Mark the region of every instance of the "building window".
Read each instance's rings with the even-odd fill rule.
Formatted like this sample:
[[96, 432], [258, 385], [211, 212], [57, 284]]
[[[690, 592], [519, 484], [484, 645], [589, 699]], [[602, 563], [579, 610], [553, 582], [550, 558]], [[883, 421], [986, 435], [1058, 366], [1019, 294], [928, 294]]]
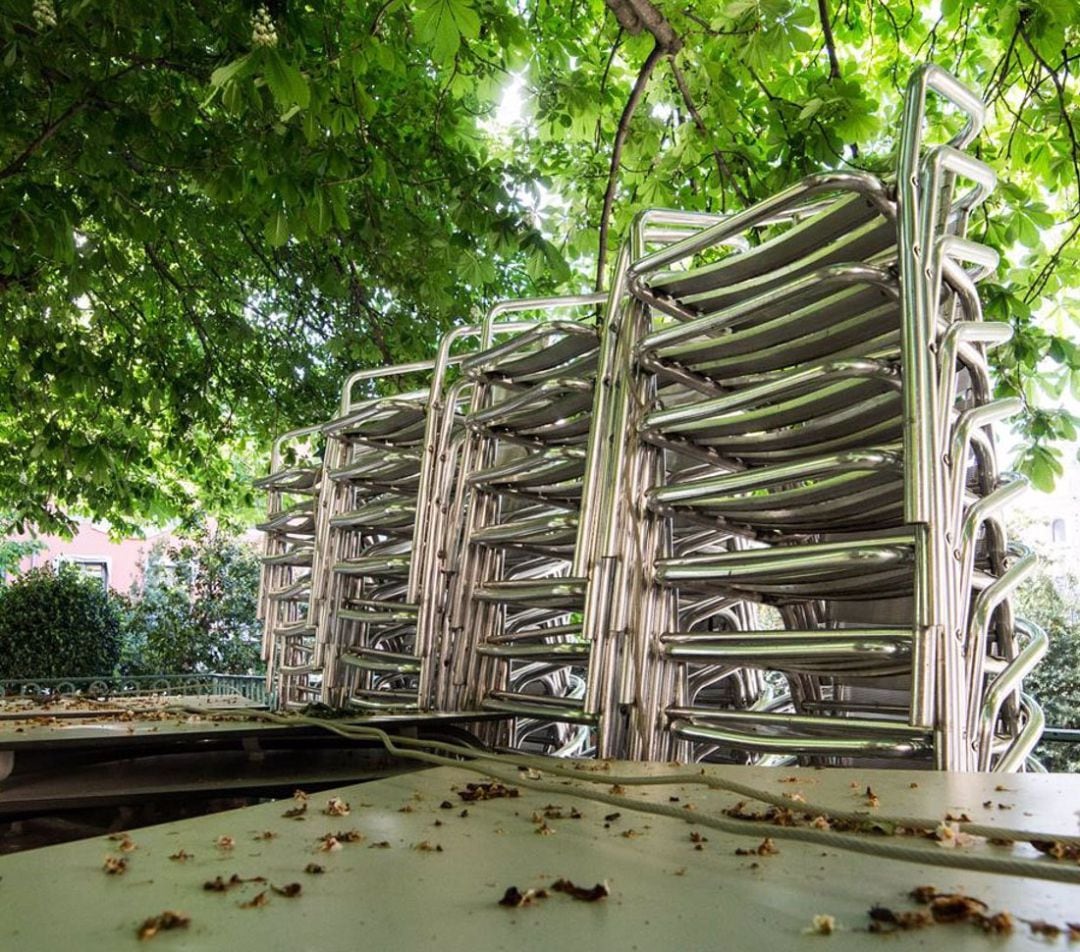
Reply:
[[1051, 540], [1055, 543], [1064, 543], [1066, 540], [1066, 526], [1064, 518], [1055, 518], [1051, 524]]
[[109, 586], [110, 560], [104, 556], [63, 555], [56, 558], [55, 563], [58, 568], [63, 565], [72, 565], [82, 574], [100, 581], [103, 589], [107, 591]]

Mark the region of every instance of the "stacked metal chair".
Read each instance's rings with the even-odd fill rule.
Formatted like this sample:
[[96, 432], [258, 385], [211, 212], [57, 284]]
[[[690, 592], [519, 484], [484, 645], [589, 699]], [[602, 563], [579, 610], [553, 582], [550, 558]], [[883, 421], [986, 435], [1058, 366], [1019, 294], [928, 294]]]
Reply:
[[254, 484], [267, 494], [267, 517], [258, 527], [264, 534], [264, 549], [258, 595], [258, 614], [263, 622], [262, 656], [267, 668], [267, 686], [272, 698], [282, 706], [304, 705], [318, 699], [318, 689], [314, 682], [322, 664], [317, 650], [315, 618], [311, 615], [312, 567], [315, 555], [322, 467], [317, 454], [321, 451], [318, 425], [286, 432], [274, 442], [269, 474]]
[[[1041, 651], [1038, 637], [1025, 649], [1007, 597], [1032, 564], [1030, 558], [1008, 544], [997, 512], [1023, 485], [996, 473], [989, 424], [1016, 411], [1016, 401], [991, 398], [984, 348], [1008, 338], [1007, 326], [982, 324], [974, 281], [997, 266], [994, 253], [963, 238], [967, 217], [993, 188], [992, 170], [963, 152], [981, 126], [983, 105], [947, 74], [931, 66], [918, 71], [907, 92], [896, 189], [866, 174], [818, 175], [700, 235], [629, 265], [630, 290], [641, 306], [629, 375], [638, 375], [639, 491], [646, 500], [644, 589], [637, 626], [636, 756], [692, 755], [695, 745], [834, 762], [897, 757], [952, 769], [1017, 765], [1037, 740], [1039, 715], [1015, 690], [1019, 679]], [[695, 704], [687, 692], [696, 666], [761, 669], [783, 675], [791, 699], [788, 711]], [[784, 630], [699, 631], [683, 625], [682, 599], [749, 600], [779, 608]], [[927, 91], [938, 93], [965, 114], [965, 127], [946, 145], [923, 149]], [[699, 256], [736, 233], [761, 238], [752, 250], [703, 264]], [[692, 525], [712, 530], [711, 551], [691, 555], [677, 538]], [[988, 697], [988, 675], [1000, 686]], [[958, 178], [971, 186], [957, 195]]]
[[[369, 712], [478, 713], [503, 718], [480, 733], [492, 744], [562, 754], [749, 762], [890, 763], [964, 770], [1022, 768], [1042, 729], [1039, 707], [1022, 693], [1022, 679], [1046, 649], [1046, 636], [1014, 614], [1010, 595], [1034, 565], [1030, 555], [1008, 541], [1000, 513], [1024, 483], [997, 470], [991, 425], [1016, 411], [1017, 401], [993, 399], [985, 350], [1008, 339], [1007, 325], [982, 323], [975, 282], [997, 266], [995, 254], [965, 238], [968, 217], [993, 189], [993, 172], [965, 151], [982, 126], [983, 104], [943, 70], [918, 69], [907, 91], [895, 183], [864, 173], [823, 173], [731, 217], [654, 210], [638, 217], [620, 253], [599, 326], [564, 316], [599, 306], [597, 296], [501, 304], [482, 326], [458, 328], [442, 340], [436, 362], [356, 375], [347, 382], [340, 417], [320, 428], [327, 460], [320, 473], [283, 470], [279, 443], [272, 468], [263, 602], [273, 677], [285, 706], [312, 698]], [[945, 144], [928, 143], [927, 103], [937, 95], [964, 124]], [[423, 372], [421, 386], [393, 397], [351, 394], [361, 377], [401, 377]], [[531, 312], [545, 319], [495, 325], [498, 314]]]
[[[624, 461], [621, 422], [612, 416], [621, 407], [625, 381], [615, 372], [626, 340], [618, 331], [627, 297], [619, 287], [607, 296], [600, 335], [595, 326], [562, 322], [538, 328], [464, 362], [462, 371], [475, 380], [473, 403], [465, 424], [475, 438], [462, 474], [469, 489], [450, 627], [455, 705], [460, 708], [502, 712], [514, 718], [513, 729], [493, 732], [490, 738], [503, 745], [616, 755], [624, 735], [619, 676], [623, 638], [610, 620], [625, 608], [610, 551], [630, 523], [618, 506], [618, 477]], [[715, 215], [657, 211], [640, 228], [643, 242], [663, 245], [681, 239], [719, 220]]]

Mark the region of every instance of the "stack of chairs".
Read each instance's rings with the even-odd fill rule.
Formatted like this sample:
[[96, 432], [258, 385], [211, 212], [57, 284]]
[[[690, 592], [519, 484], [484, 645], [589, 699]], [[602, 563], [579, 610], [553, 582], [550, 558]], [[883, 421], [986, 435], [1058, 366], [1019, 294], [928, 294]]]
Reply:
[[[629, 373], [646, 377], [636, 428], [644, 458], [642, 534], [661, 543], [646, 547], [647, 609], [638, 628], [637, 753], [643, 757], [693, 756], [697, 746], [831, 763], [892, 759], [953, 769], [1021, 763], [1038, 735], [1038, 716], [1014, 688], [1039, 648], [1023, 653], [1008, 597], [1032, 565], [1030, 557], [1007, 543], [998, 513], [1023, 482], [996, 473], [989, 424], [1017, 411], [1016, 400], [992, 400], [984, 348], [1007, 339], [1009, 327], [982, 323], [974, 281], [996, 268], [996, 254], [963, 238], [968, 214], [991, 192], [993, 171], [964, 152], [981, 125], [983, 105], [944, 72], [929, 66], [916, 73], [907, 94], [896, 187], [861, 172], [818, 175], [687, 241], [632, 263], [628, 282], [642, 314]], [[757, 668], [786, 681], [788, 704], [754, 709], [696, 703], [688, 689], [697, 667]], [[683, 625], [682, 599], [746, 600], [778, 610], [784, 628], [701, 631]], [[953, 104], [967, 121], [948, 144], [924, 148], [925, 104], [931, 90]], [[753, 249], [702, 262], [717, 242], [740, 232], [755, 240]], [[712, 530], [711, 551], [692, 553], [677, 541], [692, 525]], [[1011, 684], [996, 711], [987, 710], [987, 677]]]
[[[323, 664], [321, 701], [335, 707], [416, 709], [419, 671], [413, 562], [417, 547], [424, 544], [416, 535], [417, 502], [421, 489], [430, 382], [415, 385], [417, 377], [431, 378], [433, 364], [426, 362], [401, 365], [362, 375], [352, 375], [343, 394], [340, 415], [321, 427], [326, 443], [319, 536], [313, 582], [313, 608]], [[377, 379], [383, 386], [392, 381], [403, 388], [395, 394], [373, 394], [361, 384]]]
[[258, 527], [264, 534], [264, 551], [259, 581], [258, 614], [263, 623], [262, 656], [267, 668], [267, 686], [272, 701], [282, 707], [301, 706], [318, 700], [317, 680], [321, 665], [316, 638], [316, 620], [310, 613], [313, 563], [315, 556], [322, 467], [317, 454], [321, 451], [318, 425], [286, 432], [273, 443], [270, 473], [254, 484], [267, 495], [267, 516]]
[[[1046, 650], [1045, 635], [1015, 615], [1012, 595], [1034, 565], [1032, 556], [1007, 538], [1001, 512], [1025, 484], [997, 468], [992, 425], [1017, 411], [1017, 400], [993, 399], [986, 353], [1009, 338], [1009, 326], [983, 322], [975, 283], [998, 265], [995, 253], [965, 238], [968, 218], [992, 191], [994, 173], [966, 151], [981, 128], [984, 106], [952, 77], [930, 65], [917, 70], [907, 91], [894, 180], [853, 172], [820, 174], [730, 217], [654, 209], [637, 217], [618, 257], [609, 295], [506, 303], [475, 327], [458, 327], [442, 340], [435, 363], [362, 373], [347, 381], [339, 418], [281, 439], [322, 438], [325, 464], [301, 476], [283, 468], [275, 445], [262, 600], [272, 674], [282, 706], [312, 698], [370, 713], [469, 714], [495, 718], [476, 730], [494, 746], [558, 754], [757, 763], [894, 764], [962, 770], [1023, 768], [1043, 726], [1039, 706], [1023, 693], [1023, 678]], [[361, 379], [416, 378], [423, 383], [394, 397], [351, 393]], [[963, 126], [936, 145], [929, 129]]]

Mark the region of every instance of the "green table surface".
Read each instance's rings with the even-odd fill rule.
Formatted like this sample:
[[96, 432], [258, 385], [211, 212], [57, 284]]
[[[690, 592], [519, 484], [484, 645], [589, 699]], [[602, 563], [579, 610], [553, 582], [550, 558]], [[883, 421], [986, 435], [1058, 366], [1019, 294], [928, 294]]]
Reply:
[[[902, 863], [778, 839], [776, 855], [735, 855], [761, 840], [701, 829], [705, 843], [694, 844], [690, 822], [610, 807], [578, 796], [579, 782], [549, 778], [565, 787], [560, 795], [520, 789], [520, 796], [464, 804], [457, 793], [477, 774], [441, 767], [312, 795], [304, 820], [284, 818], [289, 800], [129, 832], [134, 849], [124, 853], [116, 840], [100, 838], [0, 857], [0, 952], [148, 948], [158, 950], [527, 950], [739, 950], [917, 948], [981, 949], [1069, 948], [1069, 941], [1032, 935], [1024, 919], [1062, 924], [1080, 920], [1080, 887]], [[1056, 775], [995, 776], [896, 771], [709, 767], [710, 772], [839, 808], [943, 817], [947, 811], [965, 812], [975, 821], [1068, 833], [1080, 831], [1080, 777]], [[1018, 918], [1009, 936], [989, 936], [967, 923], [885, 936], [866, 933], [869, 907], [915, 908], [906, 893], [921, 884], [966, 893]], [[497, 904], [507, 887], [548, 887], [560, 877], [584, 886], [606, 881], [610, 897], [591, 904], [558, 894], [514, 910]], [[739, 799], [729, 793], [669, 785], [626, 789], [627, 796], [715, 813]], [[223, 893], [204, 890], [206, 880], [262, 876], [272, 885], [301, 884], [302, 893], [292, 899], [269, 891], [265, 906], [244, 907], [267, 886], [248, 882]], [[143, 919], [171, 909], [190, 916], [190, 925], [140, 943], [135, 934]], [[319, 851], [321, 835], [356, 829], [365, 839], [331, 852]], [[826, 937], [804, 931], [819, 914], [834, 915], [839, 930]], [[669, 765], [614, 764], [610, 771], [669, 773]], [[351, 804], [349, 816], [327, 816], [322, 811], [334, 794]], [[126, 873], [109, 876], [102, 867], [108, 855], [128, 860]], [[550, 804], [566, 818], [546, 819], [547, 834], [533, 816]], [[942, 848], [929, 840], [903, 839], [932, 851]], [[982, 844], [968, 848], [1004, 854], [1003, 848]], [[878, 807], [868, 806], [867, 785], [877, 794]], [[320, 875], [304, 872], [310, 862], [326, 868]], [[232, 850], [216, 844], [222, 835], [234, 839]]]

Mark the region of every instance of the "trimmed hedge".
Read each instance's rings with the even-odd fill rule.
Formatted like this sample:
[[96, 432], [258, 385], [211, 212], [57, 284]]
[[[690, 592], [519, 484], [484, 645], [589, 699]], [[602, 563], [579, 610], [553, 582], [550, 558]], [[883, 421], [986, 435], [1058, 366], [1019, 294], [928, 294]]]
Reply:
[[121, 633], [119, 615], [98, 581], [84, 576], [70, 566], [56, 572], [49, 567], [28, 572], [10, 585], [0, 586], [0, 677], [16, 679], [66, 677], [84, 677], [113, 674], [120, 657]]

